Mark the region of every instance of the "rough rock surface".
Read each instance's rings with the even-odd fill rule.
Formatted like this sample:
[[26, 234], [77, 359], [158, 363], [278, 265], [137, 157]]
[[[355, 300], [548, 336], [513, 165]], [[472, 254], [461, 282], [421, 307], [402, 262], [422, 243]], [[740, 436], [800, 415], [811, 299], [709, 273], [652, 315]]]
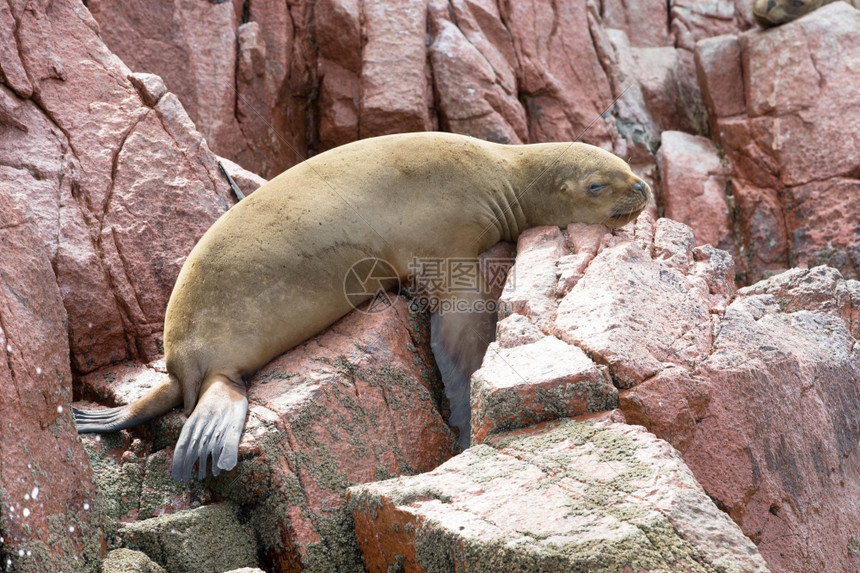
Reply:
[[239, 508], [230, 503], [208, 505], [131, 523], [123, 527], [119, 533], [124, 545], [133, 550], [139, 550], [172, 573], [192, 573], [202, 571], [222, 571], [256, 565], [258, 548], [254, 531], [246, 524], [240, 523]]
[[[625, 111], [613, 105], [625, 88], [613, 67], [613, 47], [606, 41], [606, 29], [616, 28], [630, 38], [642, 75], [652, 113], [667, 124], [690, 127], [686, 118], [699, 113], [692, 62], [692, 48], [697, 39], [748, 27], [750, 19], [745, 2], [680, 3], [668, 14], [666, 3], [590, 2], [503, 4], [481, 0], [428, 0], [397, 4], [351, 0], [300, 1], [277, 5], [258, 0], [207, 4], [178, 0], [159, 3], [157, 22], [148, 7], [134, 3], [121, 5], [95, 0], [88, 4], [107, 44], [135, 71], [158, 73], [185, 104], [215, 151], [268, 178], [313, 153], [362, 137], [402, 131], [440, 128], [496, 141], [521, 142], [579, 138], [616, 149], [633, 128]], [[648, 138], [659, 142], [659, 132], [651, 131]]]
[[102, 573], [165, 573], [165, 570], [149, 558], [146, 554], [142, 552], [124, 548], [119, 548], [109, 552], [102, 564]]
[[[361, 570], [361, 559], [343, 499], [348, 485], [430, 470], [457, 453], [456, 439], [439, 412], [439, 399], [443, 399], [429, 353], [429, 338], [426, 321], [409, 314], [405, 300], [395, 297], [393, 306], [380, 313], [352, 313], [315, 338], [276, 359], [249, 381], [250, 414], [240, 446], [240, 463], [235, 471], [203, 482], [173, 483], [169, 477], [171, 450], [181, 429], [182, 417], [178, 412], [147, 424], [145, 430], [134, 431], [144, 439], [131, 439], [128, 433], [85, 439], [111, 517], [126, 523], [136, 520], [157, 540], [169, 529], [162, 516], [211, 502], [214, 496], [239, 504], [258, 540], [267, 566], [281, 572], [303, 567], [312, 570]], [[104, 403], [117, 404], [134, 400], [165, 376], [155, 368], [124, 366], [93, 373], [83, 380], [88, 396]], [[209, 535], [189, 541], [188, 555], [205, 554]], [[166, 562], [168, 551], [159, 557], [137, 542], [128, 547], [139, 547], [168, 570], [180, 570]], [[124, 525], [119, 532], [126, 539], [138, 526]], [[173, 541], [151, 541], [164, 548]]]
[[[0, 439], [0, 569], [94, 571], [121, 527], [229, 499], [247, 511], [267, 569], [363, 568], [342, 492], [353, 483], [428, 470], [455, 454], [421, 324], [354, 320], [284, 357], [252, 381], [252, 415], [237, 473], [189, 485], [170, 483], [167, 473], [183, 416], [174, 413], [133, 432], [75, 441], [70, 415], [71, 387], [107, 406], [124, 402], [163, 377], [160, 343], [164, 306], [181, 263], [199, 236], [234, 200], [209, 148], [266, 178], [320, 150], [378, 133], [437, 127], [499, 141], [520, 142], [582, 138], [618, 152], [662, 191], [660, 209], [695, 226], [696, 236], [726, 236], [714, 150], [697, 136], [712, 137], [729, 170], [722, 200], [729, 208], [742, 284], [793, 266], [829, 262], [843, 273], [821, 268], [784, 274], [734, 296], [732, 258], [697, 242], [683, 225], [645, 219], [608, 237], [600, 227], [536, 230], [521, 239], [517, 288], [505, 294], [513, 313], [501, 321], [474, 415], [489, 443], [500, 430], [619, 405], [630, 422], [645, 425], [680, 451], [706, 490], [758, 545], [774, 572], [857, 571], [860, 531], [852, 504], [857, 495], [856, 398], [860, 304], [858, 265], [858, 110], [855, 101], [860, 13], [838, 2], [777, 30], [740, 32], [750, 27], [748, 0], [500, 3], [478, 0], [429, 0], [399, 5], [355, 0], [131, 3], [0, 0], [0, 62], [0, 354], [0, 409], [14, 439]], [[243, 192], [252, 192], [262, 179], [227, 163]], [[684, 209], [691, 196], [712, 206], [710, 220]], [[499, 373], [505, 358], [523, 375], [512, 382]], [[536, 351], [547, 348], [566, 359], [555, 361]], [[102, 38], [134, 69], [134, 73], [102, 43]]]
[[640, 428], [619, 423], [583, 423], [567, 420], [509, 436], [499, 435], [487, 445], [476, 446], [428, 473], [349, 488], [349, 500], [368, 571], [404, 570], [411, 571], [587, 571], [591, 572], [722, 571], [765, 572], [769, 569], [751, 541], [711, 501], [672, 447]]
[[685, 224], [694, 230], [697, 245], [709, 244], [717, 248], [731, 252], [734, 248], [732, 212], [726, 198], [728, 178], [717, 149], [709, 139], [676, 131], [667, 131], [662, 133], [662, 144], [657, 155], [658, 165], [660, 169], [662, 188], [662, 202], [666, 217]]
[[795, 21], [775, 29], [702, 40], [696, 48], [698, 74], [705, 93], [713, 134], [729, 161], [742, 236], [743, 263], [749, 282], [795, 265], [829, 264], [839, 269], [848, 278], [857, 278], [860, 267], [860, 231], [855, 224], [860, 217], [860, 159], [852, 142], [860, 138], [860, 109], [855, 103], [857, 70], [860, 65], [860, 12], [845, 3], [837, 1]]
[[5, 194], [36, 225], [53, 267], [67, 313], [73, 372], [82, 373], [129, 358], [154, 359], [159, 353], [165, 303], [181, 264], [194, 242], [232, 202], [229, 188], [217, 169], [215, 158], [176, 98], [156, 75], [131, 73], [103, 44], [96, 33], [97, 26], [83, 6], [71, 0], [55, 3], [49, 16], [44, 10], [4, 3], [4, 29], [16, 29], [3, 57], [4, 85], [0, 87], [0, 106], [15, 122], [2, 122], [0, 179]]
[[[856, 131], [856, 106], [849, 105], [856, 87], [853, 46], [860, 31], [849, 6], [837, 2], [797, 22], [764, 33], [753, 26], [749, 0], [650, 2], [538, 2], [528, 6], [473, 0], [424, 0], [401, 5], [345, 0], [275, 4], [259, 1], [202, 4], [181, 0], [159, 3], [160, 18], [153, 19], [147, 6], [96, 1], [88, 4], [108, 45], [135, 70], [159, 73], [183, 102], [214, 150], [268, 178], [313, 153], [360, 138], [399, 131], [440, 128], [496, 141], [527, 142], [581, 138], [625, 155], [642, 173], [658, 182], [654, 158], [666, 129], [707, 136], [709, 131], [728, 159], [732, 184], [721, 191], [738, 231], [737, 246], [732, 232], [711, 243], [734, 254], [739, 278], [744, 285], [795, 265], [832, 264], [850, 278], [857, 276], [859, 236], [850, 223], [858, 217], [856, 155], [827, 134]], [[677, 184], [662, 195], [677, 208], [691, 195]], [[707, 227], [723, 229], [725, 217]]]
[[[552, 229], [534, 229], [521, 237], [516, 263], [510, 275], [518, 284], [504, 292], [502, 299], [517, 300], [517, 289], [534, 290], [530, 282], [520, 283], [520, 277], [558, 277], [555, 287], [545, 284], [539, 292], [550, 293], [541, 305], [522, 309], [499, 323], [497, 345], [512, 357], [550, 335], [584, 350], [596, 365], [606, 367], [619, 392], [619, 404], [629, 423], [641, 424], [676, 447], [707, 492], [755, 542], [773, 571], [810, 572], [823, 570], [852, 571], [857, 565], [856, 538], [860, 524], [853, 503], [860, 487], [859, 474], [860, 357], [857, 340], [858, 283], [827, 267], [793, 270], [734, 293], [731, 255], [710, 246], [695, 247], [691, 229], [664, 218], [652, 224], [645, 214], [632, 226], [598, 238], [589, 230], [571, 226], [560, 245], [573, 245], [572, 253], [562, 249], [555, 261], [546, 256], [545, 242], [535, 241], [534, 236], [555, 236]], [[534, 372], [521, 363], [507, 365], [525, 374], [508, 374], [507, 383], [530, 412], [519, 415], [524, 426], [548, 411], [528, 397], [541, 388], [533, 382], [544, 359], [534, 357]], [[485, 428], [487, 417], [497, 416], [497, 428], [515, 428], [513, 421], [484, 406], [482, 371], [478, 371], [473, 417]], [[491, 366], [496, 358], [488, 352], [484, 366]]]
[[16, 207], [7, 194], [0, 193], [0, 345], [0, 416], [2, 427], [0, 446], [0, 567], [5, 571], [68, 571], [85, 570], [98, 562], [104, 538], [101, 528], [101, 509], [85, 452], [76, 438], [71, 408], [71, 377], [68, 340], [65, 328], [67, 317], [46, 250], [33, 225]]

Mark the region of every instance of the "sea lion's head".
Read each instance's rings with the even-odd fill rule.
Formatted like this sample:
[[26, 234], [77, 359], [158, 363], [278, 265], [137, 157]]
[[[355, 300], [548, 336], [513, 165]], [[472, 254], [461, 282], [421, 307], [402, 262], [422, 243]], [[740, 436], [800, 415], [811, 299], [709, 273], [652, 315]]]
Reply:
[[786, 23], [794, 20], [812, 11], [826, 3], [821, 0], [753, 0], [753, 15], [757, 23], [764, 28], [771, 27]]
[[634, 173], [626, 162], [615, 155], [597, 147], [582, 143], [572, 143], [546, 172], [547, 179], [540, 187], [546, 191], [533, 200], [532, 224], [564, 226], [574, 222], [606, 225], [613, 228], [622, 226], [634, 219], [651, 202], [651, 191], [649, 185]]

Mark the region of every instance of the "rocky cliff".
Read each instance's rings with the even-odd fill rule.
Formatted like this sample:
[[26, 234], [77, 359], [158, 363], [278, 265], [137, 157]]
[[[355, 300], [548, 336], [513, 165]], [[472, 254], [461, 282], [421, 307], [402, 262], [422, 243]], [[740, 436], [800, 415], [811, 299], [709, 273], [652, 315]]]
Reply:
[[[101, 571], [199, 571], [261, 566], [270, 571], [497, 569], [499, 562], [538, 569], [744, 571], [856, 571], [860, 562], [860, 520], [854, 506], [860, 486], [860, 345], [860, 177], [858, 88], [860, 12], [840, 1], [765, 33], [752, 27], [748, 2], [422, 0], [396, 3], [366, 0], [90, 2], [1, 0], [0, 33], [0, 268], [0, 568], [5, 571]], [[534, 230], [521, 237], [503, 298], [509, 311], [473, 384], [473, 434], [479, 446], [459, 456], [429, 347], [426, 317], [412, 315], [402, 300], [386, 316], [356, 313], [262, 369], [250, 383], [251, 408], [235, 472], [188, 485], [169, 482], [169, 464], [183, 416], [177, 412], [130, 432], [79, 439], [71, 415], [72, 400], [114, 405], [132, 400], [163, 377], [161, 338], [165, 303], [185, 256], [206, 228], [237, 200], [216, 166], [219, 158], [246, 193], [300, 159], [359, 137], [437, 128], [508, 143], [582, 139], [624, 156], [657, 190], [657, 204], [636, 222], [615, 233], [599, 227]]]

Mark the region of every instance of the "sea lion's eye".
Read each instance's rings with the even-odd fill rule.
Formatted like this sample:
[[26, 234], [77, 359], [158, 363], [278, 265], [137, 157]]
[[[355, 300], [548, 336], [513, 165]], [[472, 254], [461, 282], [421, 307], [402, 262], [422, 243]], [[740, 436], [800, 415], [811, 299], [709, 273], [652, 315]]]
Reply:
[[588, 187], [588, 192], [593, 195], [599, 194], [602, 190], [606, 188], [607, 184], [597, 183], [591, 183]]

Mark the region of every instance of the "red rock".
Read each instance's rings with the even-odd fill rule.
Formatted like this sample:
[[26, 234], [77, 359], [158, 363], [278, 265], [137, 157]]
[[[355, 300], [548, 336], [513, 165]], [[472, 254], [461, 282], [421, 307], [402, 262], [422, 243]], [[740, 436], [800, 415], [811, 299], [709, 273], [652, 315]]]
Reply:
[[363, 4], [363, 33], [366, 39], [362, 47], [361, 105], [359, 116], [361, 138], [400, 132], [430, 130], [434, 128], [430, 112], [432, 105], [432, 84], [428, 82], [428, 72], [425, 49], [427, 25], [427, 11], [425, 2], [392, 4], [381, 0], [366, 0]]
[[[255, 518], [252, 522], [272, 563], [291, 561], [310, 567], [324, 563], [339, 567], [358, 566], [355, 540], [342, 507], [347, 485], [430, 470], [457, 453], [456, 438], [439, 413], [438, 400], [445, 398], [433, 371], [427, 323], [409, 313], [405, 301], [396, 297], [393, 308], [381, 313], [354, 312], [314, 338], [274, 360], [249, 380], [249, 416], [240, 446], [237, 470], [205, 482], [215, 495], [195, 484], [147, 489], [146, 484], [168, 474], [162, 459], [176, 441], [182, 418], [177, 412], [146, 426], [154, 446], [120, 456], [122, 464], [99, 461], [109, 456], [93, 451], [94, 461], [109, 475], [140, 474], [136, 491], [133, 481], [126, 479], [133, 491], [122, 516], [146, 509], [148, 515], [186, 508], [191, 500], [205, 502], [215, 496], [241, 503]], [[136, 399], [164, 377], [163, 365], [117, 367], [85, 377], [85, 395], [110, 404], [124, 404]]]
[[0, 442], [0, 503], [3, 509], [0, 530], [4, 570], [39, 571], [80, 570], [80, 560], [96, 561], [101, 557], [105, 535], [101, 525], [102, 509], [85, 452], [76, 438], [71, 408], [71, 380], [68, 340], [65, 328], [66, 314], [48, 255], [36, 231], [5, 194], [0, 193], [0, 249], [4, 256], [0, 271], [0, 350], [4, 359], [0, 361], [0, 411], [2, 415], [3, 438]]
[[556, 287], [557, 279], [555, 261], [569, 252], [561, 231], [558, 227], [536, 227], [525, 231], [519, 237], [517, 250], [522, 253], [509, 275], [508, 282], [502, 293], [500, 301], [507, 311], [533, 317], [540, 317], [544, 320], [551, 320], [556, 304]]
[[542, 421], [615, 409], [618, 403], [618, 394], [605, 367], [597, 367], [579, 347], [569, 345], [553, 337], [544, 337], [530, 344], [511, 345], [500, 342], [491, 343], [480, 369], [471, 378], [472, 424], [471, 436], [473, 445], [485, 442], [488, 436], [501, 431], [526, 427]]
[[320, 129], [321, 150], [326, 150], [359, 139], [360, 76], [336, 64], [323, 59], [320, 64], [321, 88], [320, 102], [321, 106]]
[[695, 57], [697, 76], [702, 88], [703, 97], [711, 123], [711, 131], [718, 132], [717, 119], [724, 119], [743, 114], [746, 109], [744, 93], [740, 88], [743, 84], [743, 74], [740, 55], [740, 44], [736, 35], [728, 34], [711, 38], [704, 39], [696, 43]]
[[690, 52], [670, 47], [632, 48], [635, 75], [640, 86], [645, 104], [660, 130], [678, 130], [696, 133], [705, 133], [707, 128], [706, 117], [701, 91], [695, 77], [693, 60]]
[[235, 103], [234, 78], [236, 66], [236, 33], [234, 7], [232, 3], [161, 2], [155, 5], [132, 3], [118, 4], [95, 0], [87, 3], [87, 7], [98, 22], [102, 39], [123, 62], [136, 72], [148, 72], [160, 75], [170, 90], [179, 97], [192, 120], [199, 128], [213, 150], [220, 155], [231, 155], [237, 146], [243, 145], [242, 136], [234, 112]]
[[[591, 262], [585, 275], [559, 303], [554, 326], [556, 334], [564, 341], [584, 349], [597, 363], [608, 365], [616, 385], [622, 388], [631, 387], [660, 372], [666, 363], [683, 365], [708, 352], [711, 342], [708, 289], [700, 278], [688, 279], [683, 270], [677, 270], [665, 262], [652, 258], [633, 243], [623, 242], [604, 250]], [[648, 301], [647, 306], [661, 308], [661, 314], [654, 316], [643, 313], [643, 301]], [[693, 256], [691, 252], [685, 255], [692, 265]]]
[[791, 264], [802, 267], [825, 264], [838, 268], [847, 277], [860, 277], [860, 228], [857, 224], [860, 219], [860, 180], [835, 177], [824, 181], [811, 183], [787, 189], [785, 195], [786, 229], [790, 237], [789, 254]]
[[497, 7], [490, 2], [470, 2], [462, 1], [453, 3], [455, 23], [450, 20], [449, 2], [434, 0], [430, 3], [430, 18], [433, 29], [433, 41], [429, 48], [429, 53], [443, 129], [502, 143], [522, 143], [528, 141], [528, 131], [525, 111], [518, 97], [513, 46], [501, 23]]
[[[81, 373], [133, 356], [153, 357], [157, 354], [165, 304], [181, 262], [195, 241], [228, 205], [229, 190], [215, 167], [215, 159], [174, 95], [167, 93], [157, 76], [134, 76], [104, 46], [94, 32], [97, 27], [86, 11], [77, 11], [71, 4], [63, 4], [56, 26], [69, 28], [63, 34], [50, 33], [47, 16], [28, 10], [20, 21], [18, 40], [22, 44], [23, 64], [40, 80], [31, 86], [40, 103], [37, 108], [9, 93], [5, 96], [23, 124], [0, 144], [11, 150], [8, 174], [17, 185], [30, 180], [54, 182], [50, 185], [21, 186], [16, 201], [33, 214], [52, 259], [69, 320], [72, 365]], [[48, 62], [53, 72], [42, 74]]]
[[751, 3], [744, 0], [719, 0], [712, 2], [697, 2], [690, 0], [674, 0], [671, 6], [671, 29], [678, 47], [692, 51], [697, 41], [710, 37], [733, 33], [750, 28], [753, 22], [751, 10]]
[[601, 14], [604, 23], [607, 27], [623, 30], [633, 46], [641, 46], [660, 47], [665, 46], [669, 43], [669, 39], [667, 23], [669, 22], [668, 4], [660, 0], [651, 0], [644, 2], [633, 2], [626, 0], [604, 0], [602, 3]]
[[745, 243], [740, 247], [742, 260], [747, 271], [746, 282], [761, 276], [769, 276], [787, 269], [789, 265], [788, 256], [788, 238], [782, 206], [778, 192], [771, 189], [762, 189], [735, 181], [734, 191], [741, 227], [740, 231]]
[[[838, 267], [848, 278], [858, 275], [851, 253], [858, 241], [851, 222], [856, 216], [850, 207], [844, 207], [839, 192], [851, 194], [853, 174], [860, 172], [860, 159], [847, 142], [860, 136], [860, 114], [852, 102], [856, 78], [850, 71], [857, 67], [857, 40], [860, 29], [860, 12], [838, 1], [796, 21], [766, 32], [752, 31], [740, 35], [736, 46], [732, 37], [699, 42], [697, 50], [699, 76], [708, 102], [712, 128], [730, 164], [732, 181], [737, 201], [741, 246], [748, 283], [796, 264], [827, 262]], [[737, 88], [742, 77], [744, 86], [743, 95]], [[804, 205], [795, 215], [796, 204]]]
[[662, 144], [657, 157], [661, 176], [663, 200], [666, 216], [694, 228], [697, 245], [708, 244], [726, 250], [732, 250], [733, 244], [731, 212], [726, 201], [727, 177], [716, 148], [709, 139], [678, 132], [669, 131], [662, 134]]
[[[781, 180], [787, 185], [795, 185], [860, 170], [860, 158], [842, 143], [853, 137], [860, 137], [860, 112], [851, 103], [855, 89], [852, 71], [860, 63], [858, 31], [860, 27], [860, 12], [839, 1], [816, 11], [808, 17], [774, 29], [772, 33], [747, 34], [741, 37], [745, 76], [750, 78], [746, 85], [747, 105], [750, 117], [768, 116], [773, 118], [773, 151], [779, 164]], [[779, 47], [786, 56], [778, 59], [767, 57], [767, 53]], [[836, 44], [842, 46], [837, 52], [831, 48]], [[841, 133], [842, 137], [835, 139], [832, 133]]]
[[[711, 354], [701, 365], [697, 375], [708, 381], [711, 402], [698, 424], [693, 441], [682, 455], [710, 495], [720, 503], [758, 546], [774, 571], [853, 571], [854, 560], [846, 549], [851, 543], [851, 533], [860, 527], [857, 513], [852, 507], [860, 486], [854, 477], [860, 468], [857, 415], [860, 404], [857, 385], [860, 375], [854, 340], [843, 318], [850, 303], [845, 283], [834, 269], [822, 267], [808, 270], [794, 270], [744, 290], [727, 309]], [[808, 544], [796, 544], [795, 539], [810, 539]]]
[[490, 445], [475, 446], [429, 473], [349, 488], [349, 501], [367, 570], [435, 571], [443, 567], [460, 571], [482, 570], [561, 571], [678, 571], [706, 567], [765, 572], [769, 570], [755, 547], [709, 499], [672, 448], [640, 428], [604, 422], [580, 423], [569, 420], [497, 437]]
[[359, 139], [359, 113], [361, 94], [361, 37], [360, 8], [358, 0], [324, 0], [316, 3], [314, 16], [317, 44], [319, 48], [320, 113], [319, 126], [320, 148], [324, 150]]
[[601, 116], [614, 103], [607, 75], [601, 66], [590, 34], [583, 32], [598, 23], [589, 18], [585, 3], [575, 3], [561, 7], [546, 0], [532, 3], [513, 2], [500, 7], [502, 21], [507, 24], [519, 67], [518, 75], [520, 96], [525, 103], [529, 122], [529, 142], [581, 140], [591, 143], [608, 145], [610, 123]]

